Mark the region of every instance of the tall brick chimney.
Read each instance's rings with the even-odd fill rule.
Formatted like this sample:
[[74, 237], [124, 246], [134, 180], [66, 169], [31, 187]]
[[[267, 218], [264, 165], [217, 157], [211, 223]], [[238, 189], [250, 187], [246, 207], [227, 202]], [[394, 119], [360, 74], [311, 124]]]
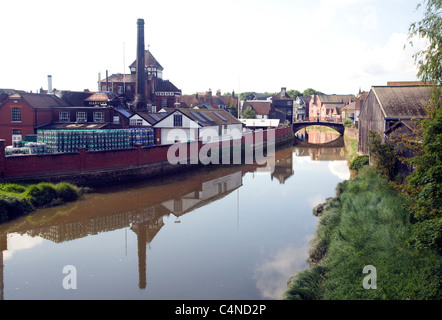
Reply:
[[145, 54], [144, 31], [144, 19], [137, 19], [137, 60], [136, 79], [137, 77], [136, 86], [136, 94], [134, 103], [136, 110], [143, 110], [146, 106], [146, 94], [145, 89], [146, 91], [145, 72]]

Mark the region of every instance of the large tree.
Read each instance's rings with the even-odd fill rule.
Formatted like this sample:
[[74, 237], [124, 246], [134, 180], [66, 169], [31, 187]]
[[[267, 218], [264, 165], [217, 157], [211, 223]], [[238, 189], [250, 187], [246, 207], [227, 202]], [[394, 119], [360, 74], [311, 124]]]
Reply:
[[417, 22], [412, 23], [409, 28], [409, 36], [410, 44], [413, 45], [413, 40], [417, 37], [425, 39], [427, 42], [427, 46], [423, 49], [414, 54], [415, 61], [418, 66], [418, 76], [424, 81], [431, 81], [435, 85], [441, 85], [442, 77], [442, 20], [441, 16], [442, 0], [425, 0], [421, 3], [417, 5], [417, 10], [423, 5], [425, 5], [425, 10], [423, 19]]
[[419, 155], [411, 159], [410, 163], [415, 167], [415, 171], [408, 178], [410, 190], [412, 197], [411, 211], [415, 222], [415, 244], [420, 248], [436, 248], [440, 252], [442, 244], [442, 103], [441, 94], [442, 74], [442, 14], [441, 10], [442, 0], [424, 0], [418, 7], [425, 5], [425, 10], [423, 19], [410, 25], [409, 36], [410, 40], [417, 36], [423, 38], [427, 41], [427, 46], [414, 55], [418, 70], [418, 77], [423, 81], [432, 81], [432, 92], [431, 99], [426, 107], [427, 113], [427, 118], [416, 122], [417, 126], [418, 148]]

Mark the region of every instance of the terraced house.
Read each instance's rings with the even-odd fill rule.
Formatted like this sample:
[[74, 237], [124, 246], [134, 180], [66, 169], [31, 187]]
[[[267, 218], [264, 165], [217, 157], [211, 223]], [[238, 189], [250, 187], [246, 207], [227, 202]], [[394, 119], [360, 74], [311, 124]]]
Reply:
[[357, 98], [353, 95], [334, 95], [313, 95], [309, 103], [308, 110], [308, 116], [311, 121], [315, 121], [319, 119], [319, 121], [332, 121], [341, 122], [342, 118], [341, 114], [342, 108], [354, 101]]

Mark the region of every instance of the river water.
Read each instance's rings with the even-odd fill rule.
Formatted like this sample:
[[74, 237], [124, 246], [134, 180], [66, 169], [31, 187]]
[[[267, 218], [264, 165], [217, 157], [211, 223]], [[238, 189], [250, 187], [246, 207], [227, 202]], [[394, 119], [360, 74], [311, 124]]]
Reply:
[[[306, 259], [318, 220], [312, 213], [312, 207], [335, 195], [336, 184], [350, 177], [342, 137], [340, 145], [316, 145], [303, 143], [276, 151], [276, 168], [264, 172], [253, 165], [204, 168], [200, 170], [148, 181], [106, 187], [95, 190], [77, 202], [37, 211], [30, 215], [0, 226], [0, 299], [162, 299], [167, 300], [210, 299], [250, 300], [279, 299], [287, 287], [287, 280], [297, 272], [307, 267]], [[307, 141], [317, 138], [330, 133], [309, 132]]]

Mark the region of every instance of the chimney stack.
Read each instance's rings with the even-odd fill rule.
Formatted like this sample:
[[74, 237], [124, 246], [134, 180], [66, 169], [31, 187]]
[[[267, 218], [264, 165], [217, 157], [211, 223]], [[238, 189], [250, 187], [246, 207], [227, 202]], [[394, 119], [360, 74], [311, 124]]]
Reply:
[[136, 84], [136, 95], [134, 104], [136, 109], [140, 110], [146, 106], [146, 94], [145, 89], [146, 91], [145, 76], [145, 54], [144, 31], [144, 19], [137, 19], [137, 60], [136, 67], [137, 65], [136, 74], [137, 81]]
[[110, 91], [109, 90], [109, 85], [108, 74], [108, 70], [106, 70], [106, 92]]
[[50, 75], [48, 75], [48, 94], [52, 94], [52, 76]]

